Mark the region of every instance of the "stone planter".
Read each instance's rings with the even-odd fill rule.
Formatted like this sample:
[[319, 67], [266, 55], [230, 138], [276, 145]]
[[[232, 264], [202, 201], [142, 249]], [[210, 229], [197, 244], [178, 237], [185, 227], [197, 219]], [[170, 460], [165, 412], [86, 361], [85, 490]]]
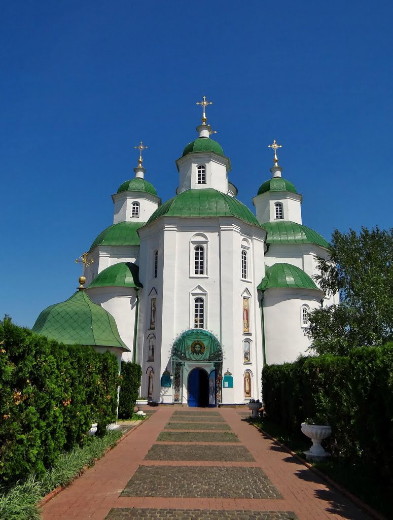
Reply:
[[258, 412], [261, 407], [262, 407], [262, 403], [260, 402], [250, 402], [249, 404], [248, 402], [248, 407], [251, 411], [251, 418], [255, 419], [259, 417]]
[[142, 407], [146, 407], [148, 405], [148, 401], [147, 399], [139, 398], [136, 401], [136, 406], [138, 409], [138, 411], [142, 410]]
[[301, 431], [308, 437], [312, 440], [312, 445], [309, 451], [305, 452], [306, 457], [308, 460], [319, 459], [324, 458], [329, 456], [329, 453], [325, 451], [320, 442], [331, 435], [331, 427], [328, 425], [319, 425], [303, 423], [301, 425]]

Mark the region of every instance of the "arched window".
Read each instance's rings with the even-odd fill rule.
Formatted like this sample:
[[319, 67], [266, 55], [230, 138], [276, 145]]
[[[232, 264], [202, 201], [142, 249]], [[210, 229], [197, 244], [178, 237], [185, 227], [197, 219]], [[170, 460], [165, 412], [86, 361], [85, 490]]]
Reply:
[[134, 217], [139, 217], [140, 211], [140, 206], [139, 202], [134, 201], [133, 203], [132, 201], [132, 209], [131, 216]]
[[202, 245], [196, 245], [194, 248], [194, 274], [197, 275], [204, 275], [205, 273], [205, 253], [204, 246]]
[[304, 327], [308, 327], [309, 325], [309, 314], [310, 310], [309, 306], [305, 304], [306, 305], [302, 305], [301, 310], [301, 326]]
[[248, 275], [247, 256], [247, 251], [244, 249], [242, 249], [241, 254], [241, 276], [243, 279], [247, 279]]
[[283, 205], [281, 202], [277, 202], [274, 204], [275, 210], [275, 219], [282, 219], [284, 218]]
[[202, 297], [198, 297], [194, 299], [194, 328], [204, 328], [204, 300]]
[[206, 167], [203, 165], [199, 165], [197, 168], [197, 184], [206, 184]]
[[153, 274], [154, 278], [157, 278], [158, 270], [158, 250], [157, 250], [155, 251], [154, 252], [154, 259], [153, 270]]

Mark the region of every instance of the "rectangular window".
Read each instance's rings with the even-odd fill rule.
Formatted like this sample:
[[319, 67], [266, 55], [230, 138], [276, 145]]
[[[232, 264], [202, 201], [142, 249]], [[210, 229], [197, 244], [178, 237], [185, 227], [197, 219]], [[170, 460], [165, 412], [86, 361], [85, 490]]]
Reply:
[[200, 297], [196, 297], [194, 301], [194, 328], [204, 328], [204, 299]]
[[200, 245], [194, 247], [194, 274], [197, 275], [203, 275], [204, 273], [204, 247]]
[[241, 271], [242, 279], [247, 279], [248, 272], [247, 271], [247, 251], [243, 250], [242, 249], [241, 256]]
[[154, 267], [153, 272], [154, 278], [157, 278], [158, 270], [158, 251], [155, 251], [154, 254]]

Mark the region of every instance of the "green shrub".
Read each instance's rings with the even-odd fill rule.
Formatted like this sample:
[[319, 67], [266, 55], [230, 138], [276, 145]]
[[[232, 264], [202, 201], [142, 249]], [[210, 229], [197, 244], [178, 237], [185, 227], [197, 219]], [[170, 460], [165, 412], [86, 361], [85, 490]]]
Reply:
[[63, 345], [12, 324], [10, 319], [6, 317], [0, 325], [0, 479], [9, 485], [33, 473], [39, 476], [43, 474], [46, 468], [52, 466], [61, 453], [77, 445], [83, 445], [92, 422], [97, 422], [99, 426], [98, 434], [105, 433], [105, 426], [116, 419], [118, 377], [118, 367], [116, 357], [109, 353], [97, 354], [92, 347]]
[[139, 390], [141, 379], [141, 368], [139, 364], [128, 362], [121, 362], [121, 377], [119, 403], [119, 410], [118, 414], [120, 419], [127, 419], [132, 417]]
[[347, 357], [328, 355], [316, 357], [302, 358], [291, 364], [265, 366], [262, 373], [263, 395], [264, 405], [268, 418], [292, 433], [298, 433], [301, 423], [307, 418], [313, 418], [317, 422], [329, 423], [332, 428], [332, 434], [329, 440], [332, 456], [354, 461], [360, 460], [364, 463], [379, 468], [382, 476], [393, 482], [393, 343], [380, 347], [366, 347], [354, 348]]

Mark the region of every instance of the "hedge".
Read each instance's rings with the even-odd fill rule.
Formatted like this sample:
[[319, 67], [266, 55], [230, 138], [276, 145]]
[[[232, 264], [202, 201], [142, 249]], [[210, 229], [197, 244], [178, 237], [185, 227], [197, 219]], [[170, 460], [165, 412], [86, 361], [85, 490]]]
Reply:
[[289, 432], [296, 433], [300, 432], [300, 425], [305, 419], [310, 418], [317, 422], [329, 423], [332, 428], [332, 435], [330, 439], [330, 448], [334, 457], [339, 457], [354, 461], [360, 459], [366, 463], [378, 466], [382, 475], [393, 481], [393, 343], [380, 347], [364, 347], [356, 348], [346, 357], [327, 355], [316, 357], [302, 358], [291, 364], [265, 366], [262, 373], [263, 397], [266, 414], [270, 420], [286, 428]]
[[137, 399], [141, 380], [141, 366], [135, 363], [121, 361], [121, 367], [119, 405], [118, 415], [120, 419], [126, 419], [131, 418], [133, 413], [135, 404]]
[[85, 444], [92, 422], [98, 422], [98, 435], [105, 433], [106, 425], [116, 420], [118, 376], [118, 364], [115, 356], [109, 353], [97, 354], [92, 347], [80, 346], [66, 346], [38, 335], [27, 329], [15, 326], [7, 317], [0, 325], [0, 480], [10, 485], [19, 479], [24, 479], [30, 474], [42, 475], [46, 469], [52, 466], [61, 453], [77, 445]]

